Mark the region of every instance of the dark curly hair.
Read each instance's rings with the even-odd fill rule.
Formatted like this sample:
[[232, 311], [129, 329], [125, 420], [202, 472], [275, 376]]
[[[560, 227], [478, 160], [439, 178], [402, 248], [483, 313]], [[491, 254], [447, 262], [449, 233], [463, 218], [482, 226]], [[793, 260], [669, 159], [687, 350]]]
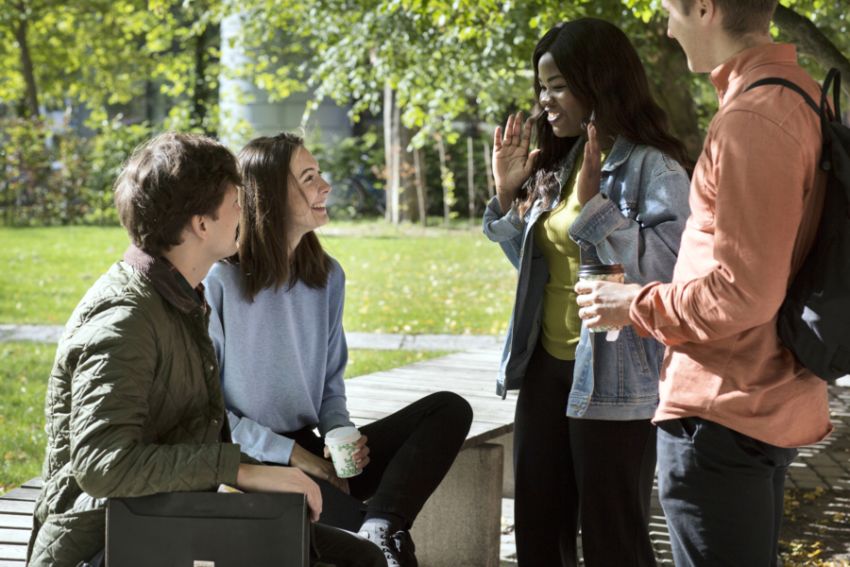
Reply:
[[235, 156], [225, 146], [214, 140], [200, 135], [176, 133], [165, 133], [155, 137], [137, 148], [125, 165], [114, 186], [114, 198], [119, 217], [134, 245], [156, 257], [182, 242], [181, 234], [194, 215], [215, 215], [230, 184], [242, 185]]

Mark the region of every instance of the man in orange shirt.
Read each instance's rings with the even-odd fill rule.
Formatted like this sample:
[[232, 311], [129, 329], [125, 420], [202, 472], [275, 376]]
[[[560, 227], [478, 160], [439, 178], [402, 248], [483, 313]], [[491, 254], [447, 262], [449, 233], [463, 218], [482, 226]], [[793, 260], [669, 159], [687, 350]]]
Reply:
[[772, 43], [768, 28], [777, 0], [663, 0], [668, 16], [668, 35], [680, 41], [693, 72], [709, 72], [719, 98], [719, 109], [712, 121], [691, 183], [690, 208], [672, 283], [630, 284], [578, 283], [580, 315], [589, 326], [632, 324], [642, 335], [650, 335], [668, 346], [660, 380], [660, 401], [654, 420], [658, 427], [659, 493], [668, 522], [676, 565], [776, 565], [786, 469], [796, 455], [796, 447], [820, 441], [831, 432], [825, 383], [799, 364], [778, 338], [775, 321], [789, 284], [812, 244], [823, 204], [825, 176], [818, 168], [822, 144], [819, 118], [798, 93], [778, 85], [746, 89], [762, 77], [781, 77], [794, 82], [819, 101], [819, 87], [798, 65], [794, 46]]

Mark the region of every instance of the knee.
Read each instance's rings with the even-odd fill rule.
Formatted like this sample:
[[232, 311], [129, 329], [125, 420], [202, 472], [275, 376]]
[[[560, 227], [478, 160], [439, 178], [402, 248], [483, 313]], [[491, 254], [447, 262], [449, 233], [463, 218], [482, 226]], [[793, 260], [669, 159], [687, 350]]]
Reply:
[[455, 428], [459, 428], [463, 430], [465, 435], [471, 424], [473, 417], [473, 411], [468, 401], [461, 396], [453, 392], [447, 391], [442, 391], [431, 395], [435, 398], [435, 404], [440, 410], [446, 420], [453, 424]]

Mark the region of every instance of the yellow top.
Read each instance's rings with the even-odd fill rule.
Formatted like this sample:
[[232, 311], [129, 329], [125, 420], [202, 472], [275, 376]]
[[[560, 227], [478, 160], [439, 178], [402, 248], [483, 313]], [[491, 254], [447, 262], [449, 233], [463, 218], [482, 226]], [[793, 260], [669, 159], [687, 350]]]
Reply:
[[[576, 347], [579, 341], [581, 326], [574, 287], [577, 280], [580, 261], [579, 246], [569, 238], [568, 230], [582, 209], [575, 190], [576, 180], [583, 164], [583, 153], [579, 152], [572, 173], [562, 188], [561, 201], [553, 210], [542, 214], [535, 225], [535, 241], [546, 259], [549, 272], [549, 279], [545, 287], [543, 302], [542, 333], [541, 338], [543, 346], [550, 355], [561, 360], [574, 360]], [[607, 156], [603, 152], [602, 161]]]

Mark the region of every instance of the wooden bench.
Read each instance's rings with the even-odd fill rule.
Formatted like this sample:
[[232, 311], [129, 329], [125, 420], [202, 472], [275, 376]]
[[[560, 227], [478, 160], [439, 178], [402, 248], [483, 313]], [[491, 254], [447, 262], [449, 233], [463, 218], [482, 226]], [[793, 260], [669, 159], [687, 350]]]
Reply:
[[387, 415], [435, 391], [448, 390], [463, 396], [473, 407], [473, 422], [461, 452], [442, 484], [426, 504], [412, 530], [418, 559], [423, 567], [499, 567], [502, 496], [513, 497], [512, 443], [516, 392], [511, 393], [504, 401], [494, 393], [501, 351], [491, 350], [461, 352], [395, 369], [354, 378], [346, 382], [348, 406], [353, 421], [358, 425], [364, 425]]
[[[495, 382], [499, 361], [499, 352], [492, 350], [463, 352], [349, 380], [346, 384], [349, 409], [354, 422], [361, 426], [381, 418], [435, 391], [450, 390], [462, 395], [473, 407], [474, 419], [462, 451], [442, 484], [426, 505], [414, 526], [413, 536], [422, 567], [498, 567], [501, 529], [501, 498], [512, 495], [513, 479], [511, 462], [513, 422], [516, 397], [514, 392], [504, 401], [495, 395]], [[31, 528], [35, 500], [41, 488], [41, 480], [34, 479], [0, 497], [0, 567], [24, 567], [26, 548]]]
[[34, 479], [0, 497], [0, 567], [23, 567], [25, 562], [27, 545], [32, 526], [32, 515], [34, 511], [35, 501], [41, 489], [42, 484], [40, 479]]

